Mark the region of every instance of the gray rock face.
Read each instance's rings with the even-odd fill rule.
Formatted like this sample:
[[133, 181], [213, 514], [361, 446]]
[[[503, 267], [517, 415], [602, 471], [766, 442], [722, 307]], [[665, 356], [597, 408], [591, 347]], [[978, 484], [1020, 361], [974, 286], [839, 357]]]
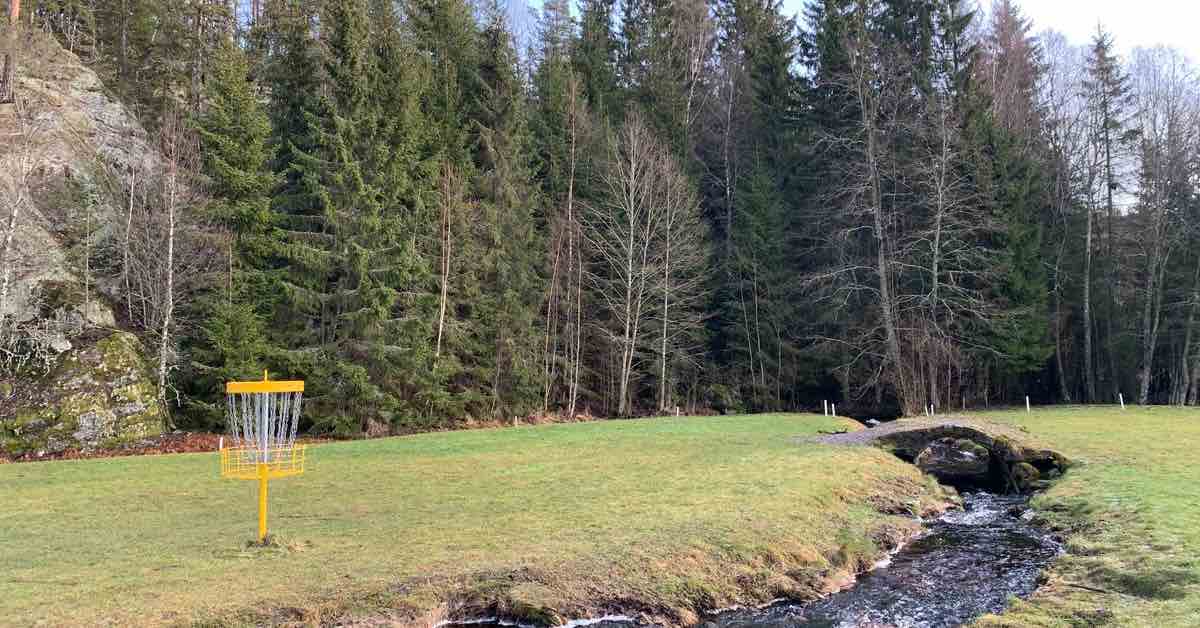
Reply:
[[[156, 380], [136, 336], [119, 330], [112, 306], [119, 289], [94, 263], [125, 229], [123, 195], [113, 186], [130, 172], [153, 167], [160, 159], [135, 117], [118, 101], [108, 96], [96, 74], [46, 34], [31, 32], [14, 83], [22, 104], [19, 112], [11, 105], [0, 105], [0, 167], [23, 180], [21, 202], [15, 206], [5, 203], [15, 192], [0, 184], [0, 207], [18, 206], [13, 242], [2, 269], [9, 277], [6, 298], [0, 300], [0, 318], [9, 346], [27, 347], [23, 362], [0, 372], [0, 452], [30, 453], [99, 448], [160, 433], [166, 416], [157, 398]], [[83, 281], [85, 251], [89, 262], [88, 282]], [[6, 227], [13, 214], [6, 211], [0, 220]]]
[[[27, 56], [16, 77], [15, 90], [22, 100], [26, 122], [21, 122], [12, 109], [0, 112], [0, 164], [10, 172], [27, 170], [35, 201], [47, 190], [68, 179], [100, 189], [100, 182], [122, 176], [126, 171], [157, 162], [158, 158], [136, 118], [121, 103], [105, 94], [101, 80], [74, 55], [40, 32], [31, 37]], [[81, 278], [70, 251], [58, 239], [65, 217], [81, 217], [80, 199], [58, 199], [49, 206], [27, 200], [21, 204], [8, 262], [10, 275], [7, 300], [0, 304], [0, 314], [21, 323], [43, 315], [48, 306], [58, 305], [50, 293], [64, 293], [63, 287], [81, 287], [67, 292], [83, 294]], [[119, 200], [100, 193], [91, 209], [92, 247], [119, 229]], [[94, 326], [115, 327], [113, 311], [102, 298], [77, 298], [67, 308], [71, 314]], [[55, 338], [55, 350], [70, 350], [65, 338]], [[93, 297], [105, 287], [93, 284], [90, 288]]]
[[987, 448], [969, 439], [959, 439], [945, 437], [930, 442], [915, 458], [914, 463], [923, 471], [937, 477], [940, 481], [953, 484], [968, 483], [983, 483], [987, 480], [990, 466], [990, 453]]

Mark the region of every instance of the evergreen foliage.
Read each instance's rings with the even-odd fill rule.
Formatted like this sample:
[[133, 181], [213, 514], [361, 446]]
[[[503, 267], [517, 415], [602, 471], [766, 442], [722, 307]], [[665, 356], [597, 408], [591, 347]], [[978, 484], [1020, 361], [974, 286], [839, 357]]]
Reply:
[[[225, 268], [188, 307], [180, 357], [191, 424], [211, 427], [219, 418], [220, 381], [270, 371], [308, 379], [314, 430], [346, 435], [433, 429], [548, 412], [631, 415], [672, 409], [761, 410], [812, 408], [823, 398], [861, 414], [882, 415], [1014, 399], [1100, 397], [1133, 388], [1135, 370], [1146, 399], [1200, 400], [1192, 254], [1171, 254], [1195, 243], [1194, 184], [1180, 170], [1193, 156], [1191, 145], [1144, 122], [1151, 105], [1132, 98], [1154, 86], [1132, 82], [1110, 35], [1100, 30], [1060, 104], [1046, 93], [1054, 62], [1011, 0], [975, 12], [965, 0], [815, 0], [791, 18], [780, 0], [546, 0], [533, 41], [517, 43], [502, 5], [454, 0], [264, 0], [252, 24], [230, 21], [224, 1], [136, 0], [94, 4], [46, 0], [36, 5], [86, 29], [52, 30], [99, 68], [115, 91], [152, 124], [169, 104], [193, 112], [210, 202], [194, 208], [227, 243]], [[1156, 235], [1153, 244], [1135, 244], [1134, 225]]]

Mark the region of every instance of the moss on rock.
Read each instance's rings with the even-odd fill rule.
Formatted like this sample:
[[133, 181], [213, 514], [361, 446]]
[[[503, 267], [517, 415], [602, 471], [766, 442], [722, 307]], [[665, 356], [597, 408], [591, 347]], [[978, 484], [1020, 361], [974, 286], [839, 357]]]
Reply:
[[162, 433], [165, 414], [158, 400], [152, 374], [143, 356], [140, 344], [136, 337], [126, 332], [114, 332], [93, 343], [63, 354], [54, 369], [45, 377], [30, 383], [36, 390], [9, 416], [0, 418], [0, 447], [9, 453], [56, 452], [71, 448], [90, 449], [114, 446]]
[[1026, 492], [1030, 490], [1034, 487], [1034, 483], [1040, 479], [1041, 475], [1037, 468], [1027, 462], [1018, 462], [1012, 466], [1010, 474], [1014, 485], [1019, 491]]

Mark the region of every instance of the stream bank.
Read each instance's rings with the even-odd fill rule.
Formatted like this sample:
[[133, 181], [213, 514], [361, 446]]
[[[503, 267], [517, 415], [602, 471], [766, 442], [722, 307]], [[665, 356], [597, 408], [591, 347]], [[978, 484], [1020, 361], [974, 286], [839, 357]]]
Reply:
[[801, 442], [819, 442], [826, 445], [865, 446], [884, 449], [944, 483], [963, 491], [963, 509], [923, 517], [923, 526], [907, 536], [889, 539], [881, 546], [896, 549], [884, 559], [839, 576], [829, 574], [816, 598], [806, 596], [758, 608], [742, 609], [662, 622], [644, 613], [636, 620], [600, 622], [605, 625], [626, 627], [698, 623], [706, 628], [848, 627], [885, 625], [942, 628], [961, 625], [984, 614], [1003, 611], [1011, 597], [1026, 597], [1038, 587], [1040, 573], [1063, 549], [1054, 537], [1035, 525], [1027, 503], [1030, 492], [1043, 489], [1072, 463], [1063, 455], [1035, 443], [1022, 431], [973, 420], [941, 420], [899, 421], [871, 429], [804, 438]]
[[[1024, 494], [1002, 495], [984, 492], [963, 493], [964, 507], [927, 520], [926, 530], [860, 576], [851, 586], [809, 602], [783, 601], [763, 607], [726, 610], [697, 618], [699, 628], [856, 628], [866, 626], [901, 626], [911, 628], [950, 628], [963, 625], [984, 614], [1003, 612], [1011, 597], [1026, 597], [1038, 587], [1041, 571], [1062, 552], [1062, 545], [1050, 534], [1035, 525]], [[617, 615], [566, 623], [570, 626], [594, 625], [603, 628], [648, 628], [660, 626], [652, 621]], [[437, 628], [498, 628], [525, 624], [490, 618], [472, 621], [439, 623]]]

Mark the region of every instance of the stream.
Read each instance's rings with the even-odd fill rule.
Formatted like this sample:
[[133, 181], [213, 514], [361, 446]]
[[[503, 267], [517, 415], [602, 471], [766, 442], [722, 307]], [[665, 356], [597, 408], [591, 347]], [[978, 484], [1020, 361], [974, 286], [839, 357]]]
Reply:
[[981, 492], [964, 494], [964, 511], [951, 511], [928, 524], [926, 533], [902, 548], [890, 561], [860, 577], [854, 586], [817, 601], [804, 604], [783, 603], [760, 609], [730, 611], [707, 618], [705, 628], [856, 628], [868, 626], [894, 626], [898, 628], [942, 628], [962, 625], [985, 613], [1003, 611], [1009, 596], [1027, 596], [1036, 589], [1039, 572], [1062, 551], [1058, 543], [1020, 516], [1028, 499], [1024, 496], [1005, 496]]
[[[1003, 611], [1010, 596], [1027, 596], [1036, 589], [1039, 572], [1062, 551], [1060, 545], [1020, 514], [1026, 511], [1027, 496], [964, 492], [964, 510], [951, 511], [927, 523], [927, 531], [847, 589], [809, 603], [781, 603], [762, 608], [725, 611], [702, 619], [701, 628], [943, 628], [960, 626], [985, 613]], [[640, 624], [603, 617], [597, 622], [572, 622], [597, 628], [641, 628]], [[502, 625], [486, 621], [473, 624], [473, 628]]]

